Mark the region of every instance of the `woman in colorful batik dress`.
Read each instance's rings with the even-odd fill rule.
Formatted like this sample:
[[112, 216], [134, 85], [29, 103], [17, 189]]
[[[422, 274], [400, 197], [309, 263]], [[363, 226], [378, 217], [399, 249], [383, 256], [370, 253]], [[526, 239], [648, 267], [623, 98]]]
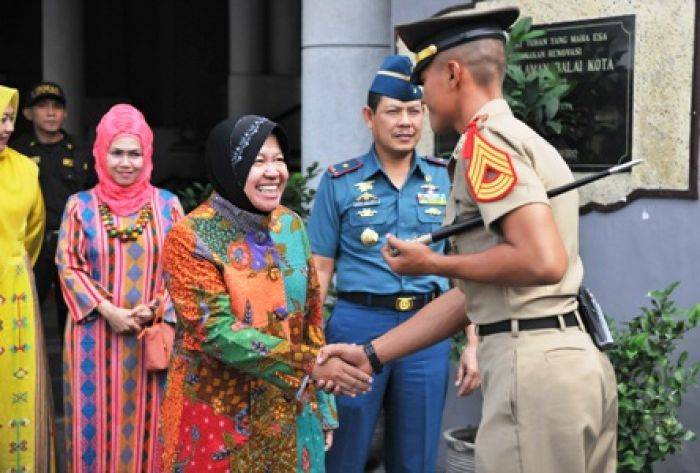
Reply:
[[7, 146], [18, 111], [19, 97], [17, 90], [0, 85], [0, 471], [23, 471], [40, 472], [55, 471], [52, 402], [40, 313], [33, 281], [32, 265], [37, 259], [42, 244], [44, 225], [44, 206], [38, 180], [38, 168], [32, 161]]
[[143, 360], [144, 339], [137, 338], [140, 330], [152, 320], [156, 311], [163, 311], [165, 321], [175, 322], [172, 306], [164, 286], [161, 260], [164, 238], [172, 226], [183, 214], [179, 201], [172, 193], [151, 186], [153, 133], [141, 113], [131, 105], [119, 104], [111, 108], [100, 120], [93, 150], [99, 182], [95, 188], [73, 195], [68, 200], [61, 227], [56, 259], [65, 299], [70, 312], [65, 331], [64, 361], [65, 365], [64, 388], [68, 471], [79, 472], [117, 471], [122, 472], [159, 471], [163, 445], [157, 439], [158, 421], [166, 372], [147, 372]]
[[[166, 241], [164, 255], [168, 286], [178, 316], [178, 329], [161, 416], [165, 472], [324, 472], [324, 448], [331, 443], [331, 430], [338, 426], [333, 397], [315, 390], [309, 376], [326, 379], [330, 372], [314, 364], [319, 349], [324, 343], [319, 287], [301, 217], [279, 204], [289, 176], [285, 161], [288, 140], [280, 126], [260, 116], [245, 116], [239, 119], [227, 119], [215, 127], [207, 141], [206, 161], [215, 193], [173, 228]], [[341, 386], [367, 386], [368, 376], [334, 358], [334, 368], [342, 377]]]

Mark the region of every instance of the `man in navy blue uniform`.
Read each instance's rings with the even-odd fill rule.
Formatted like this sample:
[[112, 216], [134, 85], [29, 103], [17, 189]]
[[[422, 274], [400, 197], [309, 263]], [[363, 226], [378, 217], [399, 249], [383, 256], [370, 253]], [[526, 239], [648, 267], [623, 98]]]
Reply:
[[[384, 60], [372, 83], [362, 115], [375, 141], [366, 154], [329, 167], [319, 186], [308, 227], [312, 250], [318, 271], [323, 299], [335, 271], [338, 301], [326, 326], [327, 342], [364, 344], [400, 324], [449, 287], [447, 279], [430, 275], [414, 277], [401, 276], [393, 273], [379, 253], [388, 232], [405, 240], [436, 230], [443, 219], [450, 187], [445, 159], [416, 155], [415, 148], [420, 138], [424, 113], [421, 88], [410, 83], [411, 63], [406, 56], [391, 55]], [[414, 354], [385, 365], [382, 372], [375, 375], [372, 390], [367, 394], [355, 397], [343, 396], [337, 399], [340, 427], [335, 433], [334, 443], [327, 455], [326, 466], [330, 473], [362, 472], [369, 453], [372, 435], [382, 404], [386, 409], [386, 463], [388, 471], [431, 473], [435, 468], [442, 413], [447, 385], [449, 342], [445, 341]], [[431, 245], [435, 251], [444, 252], [444, 242]]]

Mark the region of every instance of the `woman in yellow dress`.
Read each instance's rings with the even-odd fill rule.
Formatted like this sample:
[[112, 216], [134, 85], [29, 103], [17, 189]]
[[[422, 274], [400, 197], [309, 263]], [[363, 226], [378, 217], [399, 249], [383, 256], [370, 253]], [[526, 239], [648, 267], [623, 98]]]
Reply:
[[50, 387], [40, 315], [35, 290], [31, 266], [38, 256], [43, 237], [44, 223], [44, 207], [38, 180], [38, 168], [32, 161], [7, 146], [18, 110], [19, 96], [17, 90], [0, 85], [0, 471], [27, 472], [55, 472]]

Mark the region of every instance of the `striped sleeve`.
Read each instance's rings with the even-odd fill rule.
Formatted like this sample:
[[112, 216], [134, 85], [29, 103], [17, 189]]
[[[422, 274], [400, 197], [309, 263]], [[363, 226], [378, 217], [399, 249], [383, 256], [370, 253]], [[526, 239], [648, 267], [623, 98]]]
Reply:
[[73, 319], [77, 323], [86, 318], [103, 300], [111, 300], [111, 295], [96, 281], [90, 275], [90, 270], [86, 255], [87, 251], [87, 241], [80, 215], [78, 200], [74, 194], [68, 201], [62, 219], [56, 256], [56, 262], [61, 282], [61, 287], [65, 302]]

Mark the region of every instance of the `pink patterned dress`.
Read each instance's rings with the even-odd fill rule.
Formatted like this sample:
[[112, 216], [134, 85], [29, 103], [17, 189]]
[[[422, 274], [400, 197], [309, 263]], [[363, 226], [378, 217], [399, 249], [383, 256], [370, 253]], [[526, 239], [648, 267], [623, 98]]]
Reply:
[[[106, 299], [118, 306], [127, 308], [161, 299], [166, 321], [175, 322], [174, 313], [162, 279], [162, 247], [167, 231], [184, 215], [178, 199], [168, 191], [154, 188], [151, 203], [153, 218], [135, 240], [124, 242], [108, 236], [99, 213], [97, 196], [93, 190], [77, 193], [68, 200], [60, 232], [56, 259], [61, 278], [63, 294], [70, 312], [65, 331], [64, 366], [64, 393], [66, 420], [67, 472], [126, 472], [159, 471], [163, 447], [157, 437], [160, 406], [163, 395], [165, 372], [152, 373], [147, 371], [142, 363], [143, 343], [135, 334], [118, 334], [112, 331], [108, 323], [96, 310], [97, 304]], [[139, 212], [127, 217], [114, 216], [116, 228], [124, 228], [135, 223]]]

